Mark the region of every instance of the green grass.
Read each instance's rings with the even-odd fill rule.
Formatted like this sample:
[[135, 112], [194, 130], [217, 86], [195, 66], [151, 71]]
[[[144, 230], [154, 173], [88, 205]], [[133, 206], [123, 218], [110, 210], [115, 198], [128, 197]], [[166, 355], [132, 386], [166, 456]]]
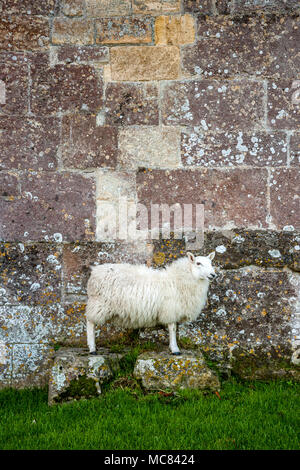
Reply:
[[0, 391], [0, 449], [68, 449], [153, 450], [250, 449], [299, 449], [299, 384], [288, 382], [255, 383], [245, 384], [233, 381], [228, 381], [222, 384], [221, 399], [214, 394], [204, 395], [196, 391], [186, 391], [166, 396], [158, 393], [144, 394], [137, 389], [133, 393], [126, 389], [110, 389], [99, 398], [68, 403], [47, 407], [47, 391], [38, 389], [16, 391], [9, 389]]

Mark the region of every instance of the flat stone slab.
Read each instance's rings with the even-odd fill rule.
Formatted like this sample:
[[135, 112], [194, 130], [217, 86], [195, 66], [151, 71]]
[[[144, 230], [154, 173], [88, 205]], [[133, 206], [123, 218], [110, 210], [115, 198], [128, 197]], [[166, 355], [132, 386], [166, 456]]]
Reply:
[[194, 389], [220, 391], [220, 383], [216, 374], [208, 368], [201, 352], [197, 351], [182, 351], [181, 356], [175, 356], [167, 351], [161, 352], [147, 352], [140, 355], [137, 359], [134, 370], [134, 376], [141, 381], [144, 388], [151, 390], [171, 389], [172, 390], [189, 388]]
[[118, 369], [120, 360], [125, 354], [111, 353], [107, 348], [99, 348], [96, 355], [90, 355], [87, 349], [77, 348], [62, 348], [57, 351], [55, 356], [53, 365], [50, 371], [48, 394], [48, 401], [49, 405], [78, 398], [87, 398], [101, 394], [101, 384], [109, 382], [113, 377], [115, 373]]

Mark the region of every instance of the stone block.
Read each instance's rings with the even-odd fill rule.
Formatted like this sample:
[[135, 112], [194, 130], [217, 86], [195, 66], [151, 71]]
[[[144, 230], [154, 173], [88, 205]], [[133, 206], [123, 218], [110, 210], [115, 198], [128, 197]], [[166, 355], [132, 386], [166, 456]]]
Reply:
[[12, 363], [12, 352], [13, 346], [9, 344], [2, 342], [0, 344], [0, 390], [4, 388], [12, 386], [11, 385]]
[[95, 23], [96, 27], [96, 43], [101, 44], [146, 44], [152, 42], [152, 19], [148, 17], [123, 17], [117, 18], [107, 18], [97, 19]]
[[60, 5], [61, 12], [66, 16], [70, 17], [83, 16], [85, 12], [85, 0], [61, 0]]
[[98, 17], [122, 16], [131, 13], [131, 0], [85, 0], [86, 11], [88, 16]]
[[160, 16], [156, 18], [155, 23], [155, 43], [158, 45], [182, 45], [192, 43], [195, 41], [195, 31], [194, 18], [190, 15], [187, 14], [179, 16]]
[[65, 168], [77, 168], [82, 169], [104, 167], [114, 167], [116, 163], [118, 145], [117, 140], [117, 132], [115, 128], [107, 126], [97, 126], [96, 115], [77, 114], [64, 116], [62, 122], [62, 160]]
[[268, 126], [273, 129], [277, 129], [300, 130], [300, 108], [298, 104], [293, 103], [293, 95], [295, 91], [293, 87], [294, 80], [270, 80], [268, 83], [268, 101], [267, 106]]
[[270, 186], [270, 207], [271, 205], [270, 213], [272, 218], [272, 222], [280, 231], [286, 226], [293, 226], [295, 230], [300, 230], [300, 224], [299, 215], [300, 207], [299, 184], [299, 169], [295, 168], [283, 168], [281, 169], [275, 169], [271, 171]]
[[143, 167], [150, 168], [178, 168], [180, 165], [180, 157], [179, 153], [180, 141], [180, 130], [174, 127], [144, 127], [139, 129], [135, 128], [128, 128], [120, 130], [119, 135], [119, 161], [124, 167], [133, 168]]
[[[5, 96], [4, 103], [0, 102], [0, 111], [5, 115], [9, 115], [13, 114], [18, 115], [24, 115], [28, 110], [28, 99], [27, 94], [23, 91], [28, 89], [28, 64], [27, 59], [24, 54], [15, 56], [8, 53], [0, 53], [0, 79], [4, 84]], [[13, 57], [15, 57], [15, 61]]]
[[119, 81], [140, 81], [163, 80], [174, 80], [178, 78], [180, 73], [180, 52], [178, 47], [174, 46], [130, 46], [118, 47], [111, 48], [111, 74], [112, 80]]
[[58, 9], [56, 0], [43, 0], [42, 2], [38, 2], [35, 0], [2, 0], [0, 7], [0, 13], [8, 15], [42, 15], [46, 16], [56, 14]]
[[137, 193], [139, 202], [146, 205], [149, 209], [150, 204], [166, 204], [170, 206], [176, 203], [181, 204], [204, 204], [205, 229], [241, 227], [266, 227], [267, 205], [265, 196], [267, 180], [267, 174], [265, 169], [240, 169], [222, 170], [209, 168], [202, 170], [158, 170], [140, 171], [137, 176]]
[[49, 117], [33, 118], [18, 117], [13, 116], [9, 117], [0, 117], [0, 139], [1, 155], [0, 170], [16, 169], [21, 170], [26, 169], [54, 171], [57, 166], [57, 154], [59, 143], [59, 122], [57, 118]]
[[214, 3], [216, 3], [212, 0], [183, 0], [183, 7], [185, 12], [187, 12], [199, 15], [209, 15], [213, 13], [214, 9]]
[[51, 357], [54, 351], [52, 346], [45, 344], [13, 344], [13, 365], [11, 377], [11, 386], [15, 388], [44, 387], [46, 386], [49, 380], [49, 369], [51, 365]]
[[65, 45], [67, 46], [55, 47], [54, 51], [57, 55], [57, 62], [74, 63], [82, 63], [86, 64], [91, 62], [97, 64], [107, 63], [109, 60], [109, 49], [104, 46], [73, 46]]
[[134, 171], [122, 171], [108, 170], [104, 169], [102, 170], [98, 170], [97, 175], [97, 199], [104, 201], [117, 201], [121, 198], [127, 198], [131, 200], [135, 200], [136, 196], [136, 175]]
[[280, 12], [290, 12], [295, 11], [299, 9], [299, 4], [298, 0], [243, 0], [235, 0], [235, 2], [231, 2], [230, 9], [232, 14], [246, 14], [253, 13], [257, 11], [263, 11], [266, 13], [273, 13], [277, 14]]
[[139, 84], [133, 83], [128, 84], [108, 83], [106, 88], [105, 111], [105, 120], [106, 124], [111, 125], [125, 126], [132, 125], [158, 125], [159, 121], [158, 96], [158, 90], [156, 85], [150, 84]]
[[28, 305], [51, 305], [61, 300], [61, 272], [62, 272], [60, 248], [55, 244], [40, 244], [28, 245], [21, 243], [15, 244], [5, 243], [1, 243], [0, 246], [1, 271], [0, 276], [1, 281], [0, 298], [0, 304], [15, 304], [24, 303]]
[[142, 14], [143, 13], [153, 13], [151, 14], [168, 12], [172, 13], [180, 11], [180, 0], [150, 0], [152, 1], [144, 0], [133, 0], [132, 4], [133, 12]]
[[76, 19], [78, 18], [66, 18], [58, 17], [54, 19], [53, 24], [52, 39], [52, 43], [56, 45], [66, 44], [85, 45], [94, 44], [94, 26], [92, 21], [84, 18]]
[[255, 126], [261, 125], [264, 114], [264, 108], [263, 103], [264, 93], [262, 84], [254, 81], [242, 80], [220, 81], [211, 80], [189, 81], [178, 81], [166, 84], [163, 89], [162, 96], [162, 118], [163, 124], [168, 125], [201, 126], [204, 131], [212, 130], [217, 131], [239, 129], [237, 130], [249, 131]]
[[14, 16], [9, 16], [5, 14], [1, 17], [0, 24], [0, 49], [6, 51], [38, 50], [47, 48], [49, 44], [49, 36], [50, 32], [49, 27], [49, 19], [37, 16], [24, 15]]
[[202, 353], [198, 351], [182, 351], [182, 356], [175, 356], [168, 352], [165, 351], [161, 352], [147, 352], [140, 355], [137, 359], [134, 370], [134, 376], [141, 381], [143, 387], [148, 390], [165, 390], [192, 389], [209, 390], [214, 392], [220, 390], [220, 384], [217, 375], [208, 368], [204, 360]]
[[35, 56], [32, 66], [32, 79], [31, 108], [32, 112], [39, 114], [47, 114], [56, 113], [60, 111], [76, 111], [97, 112], [102, 107], [102, 83], [93, 67], [86, 65], [74, 64], [49, 66], [48, 57], [42, 53]]
[[[278, 17], [274, 16], [261, 18], [256, 16], [243, 18], [237, 17], [221, 16], [219, 17], [201, 17], [198, 21], [198, 40], [195, 45], [184, 48], [183, 53], [183, 70], [190, 75], [202, 75], [206, 77], [233, 77], [240, 74], [260, 77], [295, 78], [295, 70], [299, 69], [298, 44], [300, 40], [300, 32], [297, 17]], [[289, 54], [285, 53], [288, 49]]]
[[300, 164], [300, 133], [296, 133], [290, 137], [290, 164], [293, 166], [299, 166]]
[[73, 348], [73, 349], [62, 348], [57, 351], [54, 358], [53, 365], [50, 371], [49, 383], [48, 402], [50, 406], [64, 401], [69, 401], [73, 399], [87, 398], [97, 396], [101, 393], [101, 385], [110, 381], [119, 367], [119, 362], [122, 358], [122, 354], [111, 353], [106, 349], [102, 349], [98, 351], [96, 356], [90, 356], [86, 350]]
[[282, 132], [264, 132], [260, 131], [246, 132], [233, 132], [211, 133], [205, 132], [203, 128], [197, 127], [181, 133], [181, 156], [183, 164], [187, 166], [197, 165], [211, 167], [218, 166], [222, 166], [226, 167], [244, 165], [264, 167], [282, 166], [287, 164], [287, 142], [286, 135]]
[[2, 222], [0, 229], [0, 239], [7, 241], [57, 241], [90, 240], [94, 238], [95, 222], [95, 204], [94, 200], [95, 188], [93, 179], [74, 173], [55, 173], [46, 172], [42, 173], [24, 173], [19, 180], [20, 188], [22, 197], [18, 196], [12, 199], [0, 199]]

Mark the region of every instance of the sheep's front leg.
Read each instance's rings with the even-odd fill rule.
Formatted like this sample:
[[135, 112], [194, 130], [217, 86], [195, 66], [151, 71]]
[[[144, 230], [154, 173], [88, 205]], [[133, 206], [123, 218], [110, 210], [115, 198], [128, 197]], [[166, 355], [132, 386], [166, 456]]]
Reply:
[[168, 324], [169, 334], [169, 347], [173, 355], [179, 355], [181, 354], [177, 344], [176, 337], [176, 323], [170, 323], [172, 324]]
[[87, 319], [87, 342], [90, 353], [91, 354], [96, 354], [95, 334], [95, 324]]

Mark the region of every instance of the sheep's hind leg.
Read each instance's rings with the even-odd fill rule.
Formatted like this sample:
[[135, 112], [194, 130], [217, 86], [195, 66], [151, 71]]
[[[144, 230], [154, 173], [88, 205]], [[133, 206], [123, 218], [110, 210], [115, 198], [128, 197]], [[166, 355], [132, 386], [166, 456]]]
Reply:
[[96, 355], [95, 333], [95, 324], [87, 319], [87, 342], [90, 354]]
[[178, 347], [176, 339], [176, 323], [170, 323], [169, 325], [168, 323], [169, 335], [169, 347], [173, 355], [180, 355], [181, 353]]

